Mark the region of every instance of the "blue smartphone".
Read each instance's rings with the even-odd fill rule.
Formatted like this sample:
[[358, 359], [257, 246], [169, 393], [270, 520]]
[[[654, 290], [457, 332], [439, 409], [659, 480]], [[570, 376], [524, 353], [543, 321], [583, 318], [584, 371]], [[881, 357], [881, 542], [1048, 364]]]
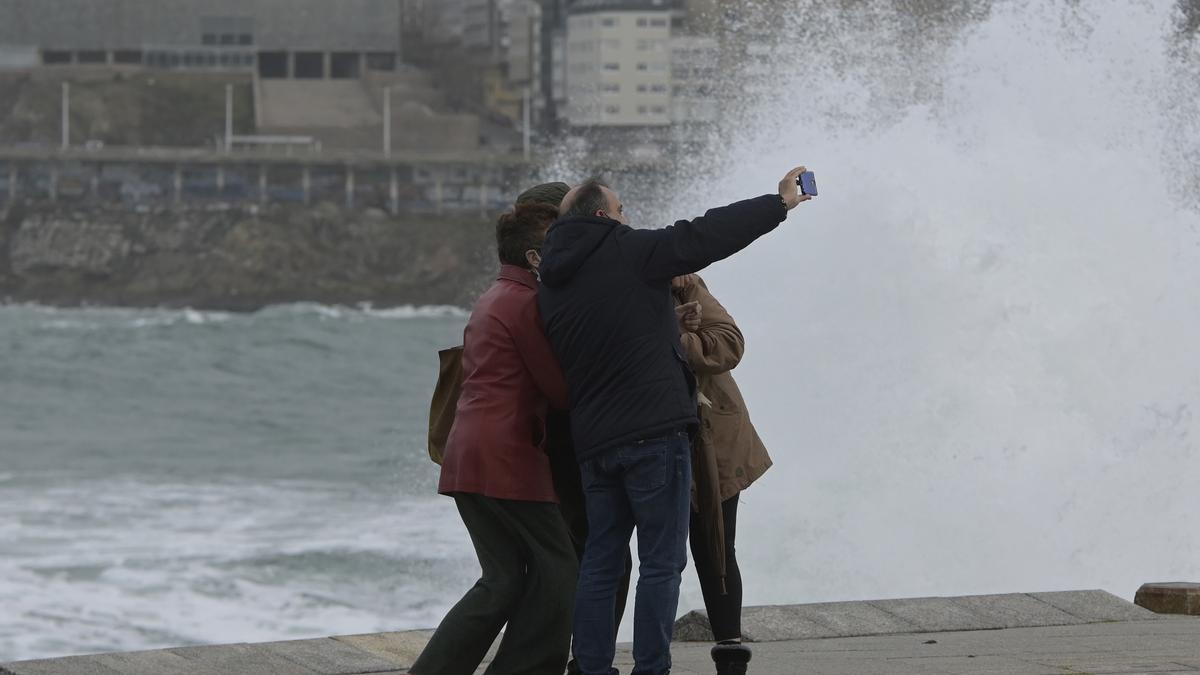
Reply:
[[797, 179], [797, 183], [801, 189], [801, 193], [805, 195], [817, 196], [818, 192], [814, 172], [808, 171], [800, 174]]

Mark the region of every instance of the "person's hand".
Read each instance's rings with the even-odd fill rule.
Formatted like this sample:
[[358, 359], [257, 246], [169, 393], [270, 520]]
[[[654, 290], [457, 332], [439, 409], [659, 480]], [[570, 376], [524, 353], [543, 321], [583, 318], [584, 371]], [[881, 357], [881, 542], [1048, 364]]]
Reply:
[[687, 289], [694, 285], [697, 281], [697, 275], [692, 274], [685, 275], [674, 277], [671, 282], [671, 287], [673, 291], [682, 291]]
[[695, 301], [677, 306], [675, 311], [679, 322], [681, 332], [696, 332], [699, 330], [702, 316], [700, 302]]
[[788, 173], [779, 184], [779, 194], [788, 210], [795, 208], [800, 203], [812, 199], [812, 195], [807, 195], [801, 194], [797, 180], [800, 174], [807, 171], [807, 167], [801, 166], [795, 168]]

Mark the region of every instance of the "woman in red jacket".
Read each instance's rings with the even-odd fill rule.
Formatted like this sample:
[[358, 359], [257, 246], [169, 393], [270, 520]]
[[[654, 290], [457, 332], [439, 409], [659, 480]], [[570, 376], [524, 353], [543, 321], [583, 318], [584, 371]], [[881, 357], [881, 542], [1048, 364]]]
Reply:
[[526, 673], [562, 674], [568, 658], [577, 570], [576, 554], [558, 506], [548, 458], [543, 449], [547, 407], [567, 408], [565, 380], [544, 334], [536, 300], [538, 255], [548, 227], [557, 217], [557, 209], [549, 204], [522, 204], [500, 218], [496, 229], [501, 269], [497, 281], [477, 300], [464, 332], [463, 385], [443, 460], [438, 492], [453, 497], [476, 550], [483, 575], [447, 615], [410, 671], [412, 675], [468, 675], [476, 670], [501, 629], [507, 624], [502, 642], [487, 672], [491, 675]]

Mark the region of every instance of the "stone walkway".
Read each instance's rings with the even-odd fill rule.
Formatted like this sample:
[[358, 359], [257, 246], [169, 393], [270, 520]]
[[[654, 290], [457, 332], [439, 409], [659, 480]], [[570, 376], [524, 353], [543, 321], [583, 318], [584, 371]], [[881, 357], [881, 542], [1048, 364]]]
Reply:
[[[831, 675], [997, 674], [1166, 673], [1200, 672], [1200, 618], [1156, 615], [1100, 590], [1071, 592], [910, 599], [747, 608], [744, 617], [745, 634], [755, 640], [750, 672], [756, 675], [826, 674]], [[429, 638], [427, 630], [269, 643], [195, 647], [132, 653], [91, 655], [0, 664], [2, 675], [402, 675]], [[714, 672], [710, 658], [707, 619], [694, 611], [677, 622], [673, 675], [697, 675]], [[617, 667], [627, 674], [633, 665], [627, 645], [619, 651]]]
[[[752, 645], [754, 655], [749, 668], [752, 675], [877, 675], [986, 674], [993, 675], [1191, 673], [1200, 672], [1200, 618], [1182, 617], [1158, 620], [1028, 628], [768, 642]], [[714, 671], [705, 645], [679, 642], [673, 650], [676, 659], [672, 675], [711, 675]], [[628, 673], [632, 661], [626, 654], [618, 667]]]

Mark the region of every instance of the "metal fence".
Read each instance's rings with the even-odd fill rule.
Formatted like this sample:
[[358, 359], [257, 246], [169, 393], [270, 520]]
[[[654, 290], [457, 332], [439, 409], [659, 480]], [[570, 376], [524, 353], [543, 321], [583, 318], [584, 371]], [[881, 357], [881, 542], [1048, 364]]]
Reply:
[[516, 188], [529, 180], [530, 167], [522, 162], [484, 158], [394, 158], [389, 159], [257, 158], [206, 155], [137, 157], [115, 152], [32, 153], [0, 150], [0, 204], [20, 201], [74, 204], [153, 205], [222, 203], [235, 204], [298, 204], [335, 203], [350, 209], [376, 208], [399, 212], [494, 211], [510, 204]]

